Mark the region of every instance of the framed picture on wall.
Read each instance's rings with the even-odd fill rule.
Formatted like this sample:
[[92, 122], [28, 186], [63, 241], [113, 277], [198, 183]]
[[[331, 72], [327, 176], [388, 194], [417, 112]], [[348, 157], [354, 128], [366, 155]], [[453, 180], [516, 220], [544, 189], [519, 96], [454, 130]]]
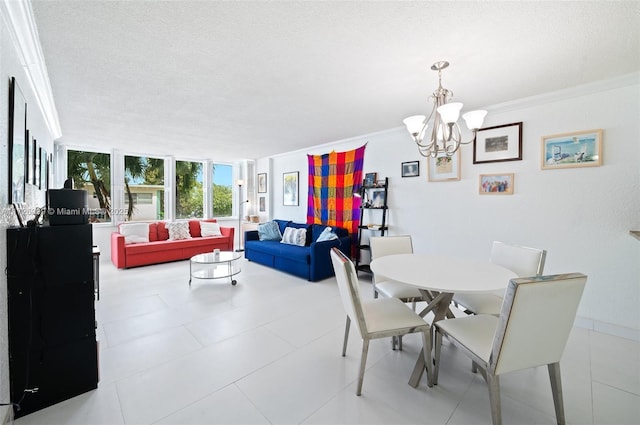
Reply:
[[298, 180], [299, 172], [291, 172], [283, 173], [283, 206], [298, 206], [299, 204], [298, 194], [299, 190], [299, 184]]
[[419, 165], [420, 165], [419, 161], [412, 161], [410, 162], [403, 162], [402, 165], [402, 177], [415, 177], [419, 176]]
[[48, 157], [47, 153], [45, 149], [41, 147], [40, 150], [40, 175], [39, 184], [38, 188], [42, 190], [48, 188], [46, 187], [47, 181], [48, 161]]
[[374, 187], [376, 183], [377, 176], [377, 172], [372, 172], [374, 173], [367, 173], [365, 174], [364, 185], [366, 187]]
[[9, 109], [9, 140], [8, 177], [9, 188], [8, 195], [8, 204], [14, 203], [21, 204], [25, 202], [26, 167], [27, 163], [25, 155], [27, 151], [26, 144], [26, 118], [27, 108], [26, 101], [14, 77], [12, 77], [10, 84]]
[[435, 158], [430, 157], [427, 159], [428, 169], [428, 181], [432, 182], [453, 181], [460, 180], [460, 149], [451, 156], [447, 156], [445, 153], [441, 153]]
[[266, 201], [264, 196], [260, 196], [262, 197], [259, 197], [259, 212], [265, 212], [266, 210]]
[[32, 168], [30, 184], [36, 185], [37, 178], [36, 173], [37, 173], [36, 166], [37, 161], [38, 157], [38, 151], [37, 140], [31, 136], [31, 142], [30, 140], [31, 148], [31, 153], [30, 151], [31, 159], [31, 166]]
[[546, 136], [542, 138], [541, 169], [547, 169], [601, 166], [602, 162], [602, 129], [596, 130], [592, 130]]
[[258, 176], [258, 193], [266, 193], [267, 191], [267, 174], [265, 173], [259, 173]]
[[512, 195], [514, 192], [514, 173], [507, 173], [505, 174], [480, 174], [479, 179], [479, 194], [484, 195]]
[[522, 160], [522, 122], [508, 124], [479, 129], [473, 144], [473, 164], [509, 161]]

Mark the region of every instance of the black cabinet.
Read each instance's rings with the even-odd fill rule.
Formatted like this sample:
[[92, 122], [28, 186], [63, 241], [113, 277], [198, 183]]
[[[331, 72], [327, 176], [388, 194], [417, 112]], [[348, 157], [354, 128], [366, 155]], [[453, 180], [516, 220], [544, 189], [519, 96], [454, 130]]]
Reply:
[[20, 405], [14, 409], [15, 417], [22, 416], [96, 388], [98, 380], [98, 364], [96, 344], [92, 246], [92, 229], [90, 224], [84, 225], [49, 226], [7, 229], [7, 272], [10, 383], [11, 402]]
[[369, 265], [370, 255], [370, 246], [367, 239], [371, 236], [384, 236], [388, 230], [387, 217], [388, 210], [387, 199], [389, 180], [387, 176], [384, 181], [383, 185], [378, 184], [374, 186], [370, 186], [364, 185], [361, 190], [361, 201], [355, 264], [356, 271], [362, 271], [372, 273]]

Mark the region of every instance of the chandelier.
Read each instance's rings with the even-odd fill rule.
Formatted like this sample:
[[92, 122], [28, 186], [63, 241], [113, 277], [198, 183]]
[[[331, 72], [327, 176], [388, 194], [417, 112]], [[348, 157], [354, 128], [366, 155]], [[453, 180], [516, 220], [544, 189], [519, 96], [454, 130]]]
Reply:
[[[448, 61], [439, 61], [432, 65], [431, 69], [438, 72], [439, 86], [430, 97], [434, 104], [429, 117], [422, 115], [417, 115], [406, 118], [403, 121], [416, 144], [421, 155], [425, 157], [436, 157], [441, 153], [451, 156], [464, 144], [469, 144], [475, 140], [477, 132], [481, 127], [487, 111], [479, 110], [467, 112], [463, 116], [467, 126], [473, 133], [473, 138], [467, 141], [463, 141], [460, 129], [457, 123], [463, 104], [458, 102], [447, 103], [453, 97], [453, 92], [442, 87], [441, 78], [442, 70], [450, 66]], [[430, 122], [432, 126], [429, 139], [425, 139]]]

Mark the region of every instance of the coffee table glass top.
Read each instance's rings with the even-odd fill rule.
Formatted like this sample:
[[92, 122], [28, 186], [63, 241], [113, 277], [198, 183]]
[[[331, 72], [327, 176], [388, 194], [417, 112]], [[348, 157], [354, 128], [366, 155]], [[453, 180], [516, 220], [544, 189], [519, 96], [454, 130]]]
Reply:
[[220, 251], [217, 255], [212, 252], [195, 255], [190, 260], [190, 273], [189, 284], [190, 286], [193, 278], [202, 279], [210, 279], [229, 278], [231, 284], [235, 286], [237, 282], [233, 277], [241, 271], [239, 259], [241, 258], [241, 254], [237, 252], [227, 251]]

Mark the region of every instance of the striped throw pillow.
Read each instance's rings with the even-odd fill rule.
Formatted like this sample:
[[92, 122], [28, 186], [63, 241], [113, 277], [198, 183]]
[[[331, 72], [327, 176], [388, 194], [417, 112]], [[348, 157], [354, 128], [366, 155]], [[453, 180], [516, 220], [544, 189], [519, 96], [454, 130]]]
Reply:
[[281, 243], [289, 244], [294, 245], [301, 246], [305, 246], [306, 240], [306, 229], [302, 228], [297, 228], [287, 227], [282, 237]]

